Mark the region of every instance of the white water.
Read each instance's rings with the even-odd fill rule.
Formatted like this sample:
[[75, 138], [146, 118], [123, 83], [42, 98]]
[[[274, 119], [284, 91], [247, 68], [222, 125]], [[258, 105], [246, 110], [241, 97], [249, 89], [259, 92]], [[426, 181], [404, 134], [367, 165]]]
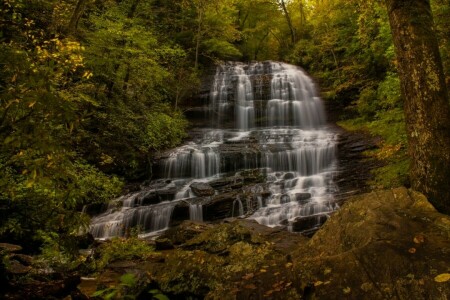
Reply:
[[[311, 216], [324, 216], [337, 209], [333, 196], [336, 189], [333, 179], [337, 168], [335, 154], [338, 135], [328, 129], [322, 102], [318, 96], [313, 82], [301, 69], [283, 63], [266, 62], [248, 64], [230, 63], [217, 67], [210, 93], [211, 128], [198, 129], [199, 137], [172, 152], [162, 165], [163, 173], [163, 184], [156, 184], [146, 191], [120, 198], [115, 202], [123, 203], [123, 207], [110, 210], [92, 219], [91, 232], [97, 239], [126, 234], [130, 227], [139, 226], [146, 232], [157, 232], [169, 226], [172, 213], [176, 205], [195, 196], [189, 186], [193, 182], [207, 182], [244, 169], [266, 168], [267, 172], [267, 185], [271, 195], [265, 198], [255, 197], [257, 211], [250, 211], [251, 204], [239, 198], [234, 199], [228, 216], [235, 217], [253, 214], [249, 217], [266, 226], [287, 225], [289, 229], [296, 219]], [[158, 204], [146, 204], [144, 200], [150, 192], [159, 194], [161, 190], [175, 190], [171, 199], [160, 199]], [[189, 204], [189, 219], [197, 221], [203, 221], [205, 204]]]

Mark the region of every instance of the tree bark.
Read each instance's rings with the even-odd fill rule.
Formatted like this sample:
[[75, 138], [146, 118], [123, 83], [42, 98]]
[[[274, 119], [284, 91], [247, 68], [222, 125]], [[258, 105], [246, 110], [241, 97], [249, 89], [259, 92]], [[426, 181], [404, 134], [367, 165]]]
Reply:
[[401, 90], [403, 98], [408, 139], [408, 151], [411, 158], [410, 176], [413, 189], [424, 193], [438, 210], [450, 214], [450, 105], [436, 35], [433, 29], [433, 22], [429, 0], [385, 0], [387, 7], [396, 53], [401, 84]]
[[75, 33], [76, 30], [78, 25], [79, 20], [81, 17], [84, 11], [87, 1], [88, 0], [78, 0], [75, 8], [72, 14], [71, 18], [69, 22], [68, 29], [69, 33]]

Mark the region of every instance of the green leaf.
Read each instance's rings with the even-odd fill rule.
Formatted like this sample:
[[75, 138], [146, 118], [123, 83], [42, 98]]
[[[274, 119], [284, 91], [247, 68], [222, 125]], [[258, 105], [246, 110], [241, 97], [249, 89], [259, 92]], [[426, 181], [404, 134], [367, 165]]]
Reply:
[[120, 280], [122, 283], [123, 284], [127, 286], [134, 286], [136, 283], [136, 279], [134, 274], [128, 273], [121, 276]]
[[92, 297], [98, 297], [102, 295], [106, 292], [107, 292], [107, 289], [105, 289], [97, 291], [90, 296]]
[[162, 294], [155, 294], [157, 295], [153, 295], [153, 298], [160, 300], [168, 300], [170, 299], [166, 296]]

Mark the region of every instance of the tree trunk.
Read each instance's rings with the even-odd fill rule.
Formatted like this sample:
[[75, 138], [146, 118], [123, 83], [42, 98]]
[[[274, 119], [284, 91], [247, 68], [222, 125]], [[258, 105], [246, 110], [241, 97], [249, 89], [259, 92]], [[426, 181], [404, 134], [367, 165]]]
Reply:
[[194, 68], [197, 69], [198, 69], [199, 52], [201, 35], [203, 19], [203, 13], [200, 9], [199, 14], [198, 25], [196, 37], [195, 56], [195, 61]]
[[296, 41], [295, 30], [294, 28], [289, 14], [285, 3], [284, 0], [279, 0], [279, 3], [281, 7], [282, 8], [288, 25], [290, 32], [291, 37], [291, 41], [292, 45], [294, 45]]
[[75, 8], [72, 14], [70, 21], [69, 20], [68, 31], [69, 33], [73, 33], [76, 31], [78, 24], [79, 20], [81, 17], [84, 11], [87, 1], [88, 0], [78, 0]]
[[404, 101], [404, 106], [409, 146], [408, 150], [411, 158], [410, 175], [412, 186], [415, 190], [424, 193], [438, 210], [450, 214], [450, 108], [447, 90], [436, 35], [433, 29], [433, 22], [429, 0], [385, 0], [388, 11], [396, 53], [401, 84], [401, 90]]

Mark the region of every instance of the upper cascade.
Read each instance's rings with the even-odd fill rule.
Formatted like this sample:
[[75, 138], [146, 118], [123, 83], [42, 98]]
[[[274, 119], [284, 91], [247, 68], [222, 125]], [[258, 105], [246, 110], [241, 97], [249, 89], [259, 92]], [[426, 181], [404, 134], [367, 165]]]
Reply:
[[184, 145], [170, 151], [152, 172], [157, 178], [149, 183], [140, 191], [126, 195], [112, 202], [106, 212], [92, 219], [91, 232], [97, 239], [126, 234], [131, 227], [139, 226], [146, 233], [160, 232], [170, 227], [174, 218], [189, 218], [196, 221], [209, 221], [231, 217], [249, 217], [266, 226], [286, 226], [289, 230], [301, 231], [319, 226], [338, 206], [333, 195], [338, 190], [333, 180], [337, 170], [336, 147], [338, 135], [327, 127], [323, 105], [312, 80], [301, 68], [283, 63], [270, 61], [249, 63], [230, 62], [217, 67], [210, 89], [208, 108], [209, 127], [194, 128], [191, 132], [192, 139]]
[[276, 126], [295, 126], [299, 128], [316, 128], [324, 125], [326, 121], [324, 109], [313, 82], [301, 68], [281, 62], [258, 62], [247, 64], [232, 62], [217, 67], [210, 94], [210, 109], [218, 115], [216, 126], [221, 127], [228, 117], [234, 114], [235, 123], [234, 128], [245, 130], [259, 127]]

